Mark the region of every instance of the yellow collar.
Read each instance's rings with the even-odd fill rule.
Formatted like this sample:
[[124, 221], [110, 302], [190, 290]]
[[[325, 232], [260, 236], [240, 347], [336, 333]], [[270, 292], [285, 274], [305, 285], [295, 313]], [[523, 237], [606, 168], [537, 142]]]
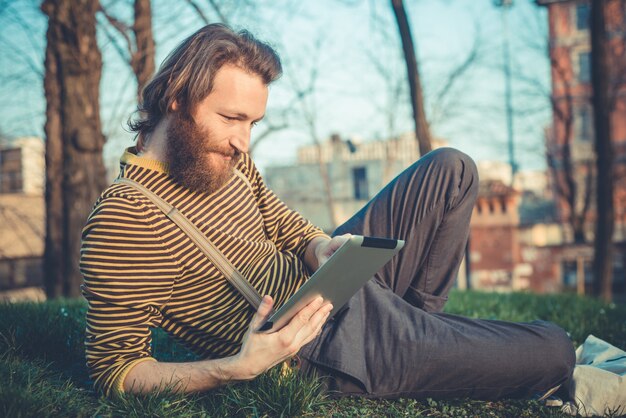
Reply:
[[126, 149], [123, 154], [120, 160], [121, 163], [126, 164], [134, 165], [146, 168], [167, 174], [168, 174], [168, 164], [164, 162], [143, 157], [137, 155], [137, 150], [135, 146]]

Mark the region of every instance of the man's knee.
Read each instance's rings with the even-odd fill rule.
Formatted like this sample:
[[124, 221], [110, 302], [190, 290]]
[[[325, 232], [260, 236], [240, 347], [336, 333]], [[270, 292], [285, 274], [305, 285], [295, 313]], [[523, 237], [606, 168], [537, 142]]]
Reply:
[[478, 176], [477, 168], [475, 163], [471, 157], [459, 150], [454, 148], [444, 147], [431, 151], [423, 157], [430, 159], [432, 163], [436, 164], [447, 170], [453, 170], [460, 169], [464, 171], [464, 174], [474, 177]]
[[461, 181], [458, 184], [462, 191], [464, 188], [468, 193], [468, 197], [475, 199], [478, 193], [478, 187], [479, 181], [477, 168], [475, 163], [471, 157], [464, 153], [456, 149], [447, 147], [443, 147], [430, 152], [422, 158], [441, 172], [454, 173], [453, 177]]
[[541, 353], [544, 360], [545, 373], [553, 378], [553, 384], [560, 383], [571, 377], [575, 364], [575, 352], [572, 341], [564, 330], [553, 323], [541, 321], [546, 328], [545, 333], [546, 343]]

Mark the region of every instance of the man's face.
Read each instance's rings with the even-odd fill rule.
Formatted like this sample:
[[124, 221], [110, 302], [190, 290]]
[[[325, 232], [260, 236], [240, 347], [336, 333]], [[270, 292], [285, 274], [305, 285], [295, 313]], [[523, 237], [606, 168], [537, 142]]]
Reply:
[[169, 165], [169, 171], [174, 180], [193, 191], [211, 193], [223, 186], [232, 175], [233, 170], [242, 153], [248, 152], [252, 126], [264, 116], [268, 95], [268, 89], [259, 76], [247, 72], [233, 65], [225, 65], [216, 73], [212, 92], [199, 103], [192, 116], [176, 109], [170, 114], [167, 127], [167, 135], [166, 158]]

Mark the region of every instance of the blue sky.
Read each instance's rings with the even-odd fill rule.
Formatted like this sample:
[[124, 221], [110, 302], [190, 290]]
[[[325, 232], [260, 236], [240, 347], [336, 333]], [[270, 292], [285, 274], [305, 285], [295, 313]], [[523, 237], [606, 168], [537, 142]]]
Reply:
[[[333, 133], [370, 139], [388, 136], [389, 89], [387, 81], [402, 79], [405, 69], [393, 16], [387, 1], [322, 0], [316, 1], [277, 0], [256, 2], [254, 8], [243, 8], [230, 14], [232, 26], [249, 28], [256, 36], [272, 43], [280, 53], [286, 69], [284, 76], [272, 86], [267, 116], [276, 120], [276, 110], [285, 108], [293, 96], [293, 79], [305, 85], [314, 67], [318, 70], [318, 83], [310, 104], [315, 108], [315, 128], [322, 139]], [[502, 15], [490, 0], [419, 0], [406, 1], [418, 54], [427, 104], [426, 109], [434, 135], [478, 159], [507, 160], [502, 63]], [[42, 80], [46, 20], [30, 2], [14, 2], [9, 13], [5, 10], [0, 18], [0, 80], [0, 129], [9, 136], [30, 135], [42, 136], [45, 108]], [[543, 132], [551, 117], [546, 94], [550, 81], [545, 46], [547, 13], [528, 0], [517, 0], [508, 15], [512, 62], [515, 73], [537, 81], [544, 89], [540, 91], [514, 79], [515, 133], [518, 161], [523, 168], [544, 168]], [[101, 84], [101, 109], [103, 129], [108, 138], [104, 158], [115, 161], [125, 146], [132, 145], [132, 136], [124, 130], [125, 121], [134, 107], [134, 79], [127, 65], [100, 30], [104, 68]], [[153, 0], [154, 23], [158, 64], [178, 42], [199, 28], [203, 23], [183, 1]], [[254, 152], [260, 168], [275, 164], [283, 165], [293, 161], [297, 147], [312, 142], [306, 126], [297, 119], [292, 127], [270, 138]], [[441, 100], [436, 99], [450, 74], [469, 54], [478, 35], [478, 59]], [[409, 106], [405, 96], [393, 117], [396, 133], [413, 130]], [[117, 1], [111, 11], [122, 17], [129, 16], [132, 9]], [[377, 61], [387, 76], [376, 71], [373, 61]], [[262, 133], [263, 124], [254, 129]]]

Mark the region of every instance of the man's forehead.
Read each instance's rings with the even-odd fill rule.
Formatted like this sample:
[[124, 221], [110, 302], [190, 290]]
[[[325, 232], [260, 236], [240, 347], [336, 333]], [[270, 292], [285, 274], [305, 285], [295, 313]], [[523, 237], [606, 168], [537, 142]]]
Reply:
[[213, 90], [205, 100], [207, 103], [212, 103], [214, 108], [221, 112], [228, 113], [228, 116], [238, 116], [236, 117], [259, 119], [263, 117], [267, 100], [268, 90], [268, 86], [264, 84], [260, 76], [254, 74], [232, 65], [226, 65], [219, 70], [214, 80]]

